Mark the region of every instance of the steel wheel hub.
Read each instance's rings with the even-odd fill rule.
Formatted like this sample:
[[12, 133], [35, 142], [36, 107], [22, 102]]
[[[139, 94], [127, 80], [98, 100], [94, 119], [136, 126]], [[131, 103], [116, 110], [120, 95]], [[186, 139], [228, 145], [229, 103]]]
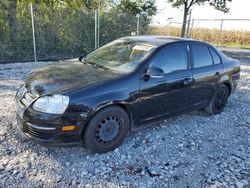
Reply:
[[226, 91], [222, 90], [224, 91], [221, 91], [217, 94], [215, 102], [215, 109], [219, 111], [223, 109], [225, 107], [227, 98], [227, 94]]
[[117, 117], [109, 116], [111, 117], [107, 117], [101, 121], [99, 125], [97, 126], [96, 137], [99, 142], [105, 143], [110, 142], [115, 139], [118, 135], [120, 128], [121, 123]]

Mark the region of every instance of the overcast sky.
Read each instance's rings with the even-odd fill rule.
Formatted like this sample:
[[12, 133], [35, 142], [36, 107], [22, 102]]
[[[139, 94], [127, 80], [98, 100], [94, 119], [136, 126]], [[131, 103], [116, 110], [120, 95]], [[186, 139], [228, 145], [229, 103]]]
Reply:
[[[230, 12], [226, 14], [222, 12], [216, 10], [212, 7], [208, 5], [200, 6], [194, 6], [192, 9], [192, 17], [196, 19], [250, 19], [250, 0], [231, 0], [233, 1], [229, 4]], [[172, 8], [170, 4], [165, 0], [156, 0], [156, 3], [158, 8], [158, 12], [156, 16], [155, 16], [153, 20], [153, 24], [156, 24], [167, 25], [169, 22], [168, 18], [173, 18], [174, 23], [175, 22], [180, 22], [182, 21], [183, 13], [182, 9]], [[248, 21], [225, 21], [223, 25], [224, 29], [246, 30], [250, 30], [250, 20]], [[220, 28], [220, 22], [218, 21], [196, 21], [194, 24], [195, 27], [201, 27]], [[171, 24], [174, 25], [179, 25], [177, 24]]]

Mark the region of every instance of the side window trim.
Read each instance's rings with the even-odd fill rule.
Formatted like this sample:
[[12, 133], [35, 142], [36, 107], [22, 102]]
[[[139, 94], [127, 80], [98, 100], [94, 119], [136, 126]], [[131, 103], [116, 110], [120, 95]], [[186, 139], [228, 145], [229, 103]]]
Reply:
[[213, 64], [214, 66], [215, 64], [215, 62], [213, 57], [212, 52], [209, 46], [207, 46], [207, 48], [211, 57]]
[[187, 46], [187, 70], [192, 70], [193, 68], [192, 55], [191, 44], [189, 43], [184, 44]]
[[[211, 48], [213, 47], [208, 46], [209, 51], [213, 61], [213, 65], [221, 64], [222, 62], [222, 60], [218, 53], [213, 49]], [[219, 57], [220, 61], [221, 62], [216, 64], [214, 58], [212, 54], [212, 52], [213, 52]]]
[[186, 69], [175, 70], [171, 72], [167, 72], [165, 73], [164, 71], [164, 76], [180, 72], [189, 70], [189, 60], [188, 47], [186, 46], [189, 46], [185, 43], [173, 43], [175, 44], [170, 44], [169, 47], [175, 46], [178, 45], [184, 45], [186, 50], [187, 60], [187, 64]]
[[[187, 49], [190, 48], [188, 43], [184, 42], [186, 43], [182, 42], [181, 43], [177, 42], [179, 43], [174, 43], [165, 45], [160, 48], [154, 55], [156, 55], [160, 50], [165, 48], [166, 49], [170, 47], [173, 47], [179, 45], [184, 45], [186, 50], [187, 62], [187, 64], [186, 69], [177, 70], [170, 72], [164, 72], [164, 76], [174, 73], [178, 72], [183, 71], [191, 70], [192, 69], [191, 67], [190, 56], [190, 52], [188, 51], [191, 51]], [[152, 60], [154, 56], [152, 56], [148, 61], [148, 63], [147, 67], [149, 68], [151, 63], [151, 59]]]
[[[205, 68], [215, 65], [214, 64], [213, 58], [209, 49], [209, 46], [205, 44], [201, 43], [191, 43], [189, 44], [190, 46], [190, 53], [191, 59], [190, 57], [191, 63], [190, 63], [192, 70], [193, 70]], [[198, 45], [196, 44], [201, 45], [208, 48], [208, 50], [212, 60], [212, 64], [210, 65], [208, 65], [200, 67], [195, 67], [194, 60], [194, 49], [193, 51], [194, 45]]]

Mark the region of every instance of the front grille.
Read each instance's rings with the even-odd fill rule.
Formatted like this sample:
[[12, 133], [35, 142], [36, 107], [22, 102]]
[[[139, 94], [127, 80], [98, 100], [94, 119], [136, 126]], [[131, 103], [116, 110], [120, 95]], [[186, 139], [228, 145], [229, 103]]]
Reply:
[[20, 100], [20, 103], [19, 103], [22, 108], [28, 107], [36, 98], [37, 97], [29, 92], [26, 92]]
[[39, 130], [36, 129], [26, 124], [25, 128], [25, 132], [31, 136], [34, 137], [45, 140], [51, 140], [53, 136], [53, 132], [47, 132]]

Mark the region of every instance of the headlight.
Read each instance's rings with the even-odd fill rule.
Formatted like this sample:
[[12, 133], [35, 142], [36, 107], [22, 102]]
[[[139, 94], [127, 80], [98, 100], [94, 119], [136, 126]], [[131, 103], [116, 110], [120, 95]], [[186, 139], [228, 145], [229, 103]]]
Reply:
[[46, 113], [55, 114], [63, 114], [68, 106], [69, 102], [69, 98], [68, 96], [60, 95], [53, 95], [51, 96], [45, 96], [38, 99], [37, 99], [33, 105], [33, 108], [38, 111]]

